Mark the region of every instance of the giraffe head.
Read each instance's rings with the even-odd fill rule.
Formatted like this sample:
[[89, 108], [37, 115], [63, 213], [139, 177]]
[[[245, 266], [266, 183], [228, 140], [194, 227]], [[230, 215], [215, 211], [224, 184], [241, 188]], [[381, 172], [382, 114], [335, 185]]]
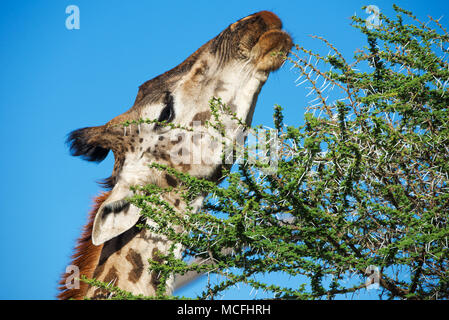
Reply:
[[[135, 225], [140, 216], [138, 209], [127, 202], [126, 198], [132, 195], [130, 187], [136, 185], [155, 184], [161, 186], [175, 186], [178, 182], [172, 177], [147, 166], [152, 162], [158, 162], [195, 176], [217, 181], [221, 171], [221, 154], [215, 146], [209, 145], [200, 151], [202, 158], [198, 161], [192, 158], [198, 155], [194, 145], [201, 145], [202, 134], [193, 135], [186, 138], [185, 131], [155, 124], [148, 124], [123, 126], [123, 122], [144, 119], [153, 119], [185, 127], [192, 127], [211, 119], [211, 112], [209, 102], [212, 97], [218, 97], [241, 119], [250, 124], [258, 95], [270, 72], [279, 68], [284, 60], [280, 51], [286, 55], [292, 45], [291, 37], [282, 29], [282, 22], [274, 13], [263, 11], [243, 18], [232, 24], [217, 36], [205, 44], [178, 66], [140, 86], [134, 105], [126, 112], [116, 117], [103, 126], [84, 128], [72, 132], [68, 139], [72, 154], [90, 161], [102, 161], [111, 149], [114, 153], [115, 163], [112, 175], [106, 183], [112, 189], [109, 196], [99, 209], [95, 218], [92, 235], [92, 243], [99, 245], [123, 233]], [[229, 131], [225, 133], [230, 139], [235, 133]], [[180, 202], [173, 201], [175, 206]]]

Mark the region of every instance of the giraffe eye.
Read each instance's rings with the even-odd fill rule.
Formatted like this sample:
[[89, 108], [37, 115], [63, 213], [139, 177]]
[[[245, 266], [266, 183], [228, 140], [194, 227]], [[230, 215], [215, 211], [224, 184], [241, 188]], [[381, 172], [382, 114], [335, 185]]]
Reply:
[[168, 91], [167, 91], [164, 98], [164, 103], [165, 107], [162, 110], [160, 115], [158, 119], [158, 122], [164, 122], [168, 123], [172, 121], [173, 120], [175, 116], [173, 102], [173, 98], [172, 94]]

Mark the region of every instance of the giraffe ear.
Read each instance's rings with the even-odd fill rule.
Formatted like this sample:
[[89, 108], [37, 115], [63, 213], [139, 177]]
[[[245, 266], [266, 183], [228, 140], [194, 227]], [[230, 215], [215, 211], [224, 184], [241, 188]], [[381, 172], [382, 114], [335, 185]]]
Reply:
[[112, 239], [133, 227], [137, 222], [141, 216], [139, 213], [139, 209], [124, 199], [132, 195], [129, 188], [124, 188], [117, 184], [112, 191], [110, 196], [108, 198], [100, 207], [95, 216], [92, 233], [92, 243], [95, 245], [100, 245]]

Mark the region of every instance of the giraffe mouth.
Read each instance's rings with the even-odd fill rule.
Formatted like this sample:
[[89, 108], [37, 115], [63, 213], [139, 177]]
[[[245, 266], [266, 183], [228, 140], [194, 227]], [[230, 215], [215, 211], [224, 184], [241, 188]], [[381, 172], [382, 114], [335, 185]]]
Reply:
[[[262, 11], [244, 18], [231, 25], [227, 30], [232, 34], [230, 37], [239, 44], [237, 49], [236, 56], [240, 56], [245, 59], [249, 59], [255, 66], [257, 70], [270, 72], [279, 68], [285, 60], [285, 58], [292, 46], [293, 42], [289, 34], [282, 30], [282, 22], [277, 15], [268, 11]], [[225, 31], [221, 37], [227, 37], [228, 35]]]
[[266, 72], [274, 71], [280, 68], [284, 62], [286, 57], [292, 46], [292, 39], [285, 31], [279, 30], [270, 30], [263, 34], [256, 45], [252, 48], [251, 55], [254, 62], [255, 60], [256, 69], [262, 71], [268, 71]]

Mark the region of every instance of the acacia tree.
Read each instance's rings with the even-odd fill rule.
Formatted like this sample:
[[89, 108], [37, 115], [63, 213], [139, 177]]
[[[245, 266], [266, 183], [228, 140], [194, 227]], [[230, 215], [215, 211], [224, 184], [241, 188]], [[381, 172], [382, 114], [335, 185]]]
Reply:
[[[190, 271], [219, 274], [223, 280], [207, 286], [198, 298], [213, 299], [225, 290], [243, 283], [281, 299], [331, 299], [340, 294], [352, 293], [365, 288], [367, 276], [379, 282], [381, 298], [419, 299], [447, 299], [449, 295], [449, 225], [449, 110], [449, 65], [447, 61], [449, 35], [439, 21], [432, 18], [425, 24], [409, 12], [394, 6], [397, 16], [391, 19], [381, 14], [382, 25], [368, 30], [364, 20], [353, 16], [353, 26], [366, 35], [367, 46], [356, 51], [352, 62], [348, 62], [332, 44], [322, 37], [316, 37], [330, 53], [322, 55], [297, 45], [287, 59], [300, 74], [297, 82], [307, 88], [310, 99], [305, 116], [305, 124], [298, 127], [285, 125], [281, 106], [274, 107], [274, 131], [265, 133], [264, 145], [276, 140], [276, 149], [266, 148], [268, 155], [277, 157], [275, 170], [272, 163], [251, 157], [251, 145], [244, 148], [245, 161], [241, 161], [230, 171], [226, 171], [221, 185], [197, 179], [156, 163], [149, 166], [168, 172], [183, 182], [177, 189], [152, 186], [135, 186], [140, 193], [131, 199], [132, 203], [142, 209], [142, 214], [157, 223], [153, 226], [142, 225], [164, 235], [186, 248], [184, 256], [192, 256], [208, 263], [188, 263], [169, 254], [150, 262], [152, 271], [161, 275], [157, 298], [165, 298], [165, 281], [170, 274], [184, 274]], [[194, 212], [190, 206], [181, 216], [159, 196], [166, 192], [179, 192], [188, 204], [200, 194], [208, 194], [201, 212]], [[292, 276], [290, 287], [281, 287], [256, 276], [276, 272]], [[208, 124], [213, 128], [220, 130], [220, 113], [233, 113], [215, 97], [210, 104], [215, 119]], [[140, 298], [92, 280], [85, 280], [115, 292], [115, 298]], [[349, 274], [359, 275], [358, 281], [345, 281]], [[176, 226], [181, 226], [184, 233], [175, 232]]]

